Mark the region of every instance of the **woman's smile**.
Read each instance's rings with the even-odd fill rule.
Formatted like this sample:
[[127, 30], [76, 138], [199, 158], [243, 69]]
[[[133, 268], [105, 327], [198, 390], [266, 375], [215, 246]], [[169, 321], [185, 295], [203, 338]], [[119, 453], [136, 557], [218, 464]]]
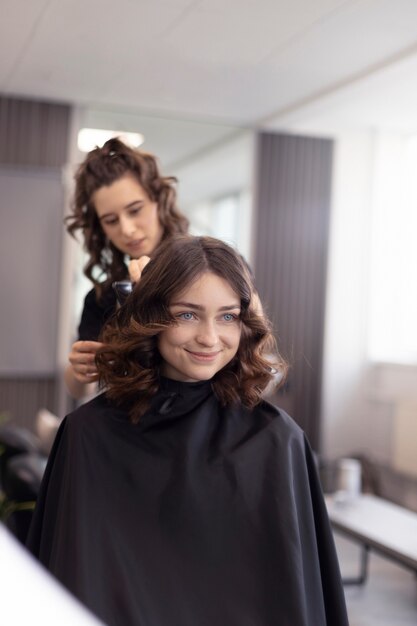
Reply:
[[189, 353], [191, 357], [199, 361], [204, 362], [210, 362], [214, 361], [221, 351], [211, 352], [210, 353], [204, 352], [198, 352], [185, 349], [185, 351]]

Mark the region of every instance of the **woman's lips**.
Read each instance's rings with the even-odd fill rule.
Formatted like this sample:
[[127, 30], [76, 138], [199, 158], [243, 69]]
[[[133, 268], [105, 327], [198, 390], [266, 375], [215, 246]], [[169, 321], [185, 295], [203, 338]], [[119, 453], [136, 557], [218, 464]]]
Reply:
[[135, 250], [140, 249], [143, 245], [145, 241], [145, 237], [141, 239], [135, 240], [127, 243], [126, 245], [129, 250]]
[[210, 362], [214, 361], [220, 352], [218, 351], [209, 353], [201, 352], [196, 352], [188, 350], [185, 351], [194, 359], [201, 362]]

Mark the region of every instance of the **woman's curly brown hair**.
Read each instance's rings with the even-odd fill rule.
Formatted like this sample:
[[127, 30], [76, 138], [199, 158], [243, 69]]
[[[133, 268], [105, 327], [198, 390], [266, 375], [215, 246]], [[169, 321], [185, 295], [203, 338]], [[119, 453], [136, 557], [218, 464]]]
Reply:
[[[124, 253], [107, 240], [96, 213], [92, 198], [93, 194], [103, 186], [108, 186], [127, 174], [133, 174], [153, 202], [157, 202], [159, 219], [163, 228], [162, 240], [173, 235], [187, 233], [189, 223], [186, 217], [180, 213], [176, 205], [176, 191], [174, 185], [178, 180], [174, 177], [161, 177], [155, 155], [130, 148], [118, 138], [112, 138], [103, 145], [89, 152], [75, 174], [75, 190], [72, 205], [72, 213], [65, 219], [68, 231], [72, 236], [78, 229], [82, 232], [84, 239], [84, 247], [90, 256], [84, 268], [85, 275], [93, 282], [98, 298], [113, 282], [127, 278], [127, 270], [124, 258]], [[104, 277], [103, 283], [96, 279], [97, 268]]]
[[280, 384], [285, 380], [286, 364], [279, 355], [268, 318], [254, 305], [256, 299], [251, 277], [239, 254], [226, 244], [210, 237], [198, 237], [184, 236], [170, 239], [163, 243], [144, 270], [140, 282], [104, 330], [100, 339], [105, 345], [95, 356], [101, 383], [106, 389], [107, 396], [118, 404], [128, 408], [132, 421], [136, 423], [149, 407], [152, 398], [159, 389], [162, 360], [158, 350], [158, 335], [176, 322], [170, 312], [169, 303], [205, 272], [211, 272], [226, 280], [240, 299], [241, 340], [236, 356], [212, 378], [213, 392], [224, 406], [240, 402], [247, 407], [252, 407], [259, 403], [262, 393], [270, 382], [280, 373]]

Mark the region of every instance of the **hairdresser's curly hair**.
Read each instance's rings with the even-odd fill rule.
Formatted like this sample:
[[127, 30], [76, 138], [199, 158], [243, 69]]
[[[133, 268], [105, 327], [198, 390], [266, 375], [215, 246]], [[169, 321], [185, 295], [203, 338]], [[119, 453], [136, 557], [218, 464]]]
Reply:
[[[117, 138], [111, 138], [103, 146], [90, 151], [75, 173], [75, 190], [72, 205], [72, 213], [65, 219], [68, 231], [72, 236], [78, 229], [82, 232], [84, 239], [84, 247], [89, 254], [89, 258], [84, 268], [85, 275], [93, 282], [98, 298], [114, 281], [126, 279], [127, 271], [124, 259], [124, 253], [107, 240], [96, 213], [92, 200], [92, 195], [103, 186], [108, 186], [127, 174], [133, 174], [153, 202], [157, 202], [159, 219], [163, 228], [162, 240], [175, 234], [185, 234], [188, 230], [189, 223], [186, 217], [180, 213], [176, 205], [175, 177], [165, 177], [160, 174], [157, 161], [154, 155], [129, 147]], [[97, 269], [99, 270], [104, 281], [97, 280]]]
[[95, 356], [101, 383], [106, 389], [106, 395], [120, 405], [128, 408], [132, 421], [136, 423], [149, 407], [152, 398], [159, 389], [162, 359], [157, 347], [158, 335], [176, 322], [168, 308], [173, 299], [205, 272], [211, 272], [226, 280], [240, 298], [241, 312], [241, 336], [239, 348], [235, 357], [212, 378], [212, 386], [215, 394], [224, 406], [240, 402], [247, 407], [254, 407], [261, 399], [261, 395], [269, 383], [280, 373], [280, 385], [285, 380], [287, 365], [278, 352], [268, 319], [255, 305], [255, 292], [250, 275], [240, 256], [231, 247], [213, 238], [184, 236], [173, 238], [162, 244], [143, 272], [140, 282], [104, 330], [100, 339], [105, 345]]

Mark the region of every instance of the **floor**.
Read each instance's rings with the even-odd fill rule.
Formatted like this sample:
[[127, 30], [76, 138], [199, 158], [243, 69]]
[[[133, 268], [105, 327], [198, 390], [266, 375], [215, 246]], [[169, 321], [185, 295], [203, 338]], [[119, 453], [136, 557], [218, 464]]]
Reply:
[[[350, 626], [417, 626], [417, 576], [412, 572], [401, 567], [386, 559], [370, 553], [368, 581], [362, 586], [346, 586], [345, 590]], [[336, 544], [338, 552], [342, 576], [356, 576], [359, 570], [359, 550], [355, 544], [336, 535]]]

